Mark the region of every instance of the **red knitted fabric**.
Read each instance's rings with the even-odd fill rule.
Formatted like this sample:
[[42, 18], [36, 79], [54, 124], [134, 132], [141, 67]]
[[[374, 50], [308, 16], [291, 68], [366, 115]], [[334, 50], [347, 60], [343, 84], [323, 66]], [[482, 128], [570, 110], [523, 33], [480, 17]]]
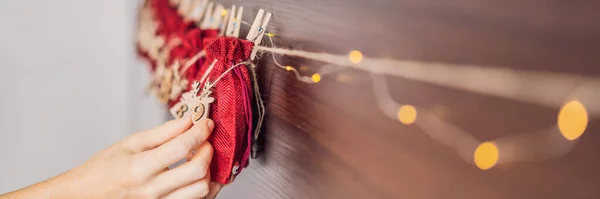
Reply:
[[[248, 155], [245, 153], [249, 153], [248, 134], [251, 130], [252, 121], [251, 120], [252, 113], [249, 105], [251, 101], [251, 80], [247, 66], [239, 66], [222, 77], [222, 78], [212, 89], [215, 100], [211, 105], [209, 117], [215, 121], [215, 127], [211, 135], [208, 140], [213, 145], [214, 151], [213, 159], [211, 163], [211, 176], [212, 180], [222, 184], [227, 184], [230, 182], [232, 171], [234, 164], [239, 163], [241, 168], [247, 164]], [[254, 44], [252, 42], [235, 38], [225, 37], [220, 37], [212, 41], [207, 47], [207, 54], [209, 59], [217, 59], [218, 61], [206, 80], [210, 81], [214, 81], [230, 67], [238, 63], [248, 60]], [[207, 70], [203, 67], [202, 71]]]
[[182, 17], [177, 13], [177, 10], [170, 5], [169, 0], [151, 0], [151, 7], [153, 11], [154, 15], [154, 20], [158, 22], [157, 35], [167, 36], [167, 41], [175, 34], [180, 34], [190, 29], [194, 28], [194, 24], [189, 21], [184, 21]]
[[[180, 60], [181, 67], [184, 67], [185, 62], [189, 59], [193, 57], [204, 49], [204, 44], [203, 40], [208, 39], [213, 39], [218, 35], [218, 30], [206, 30], [192, 29], [188, 31], [176, 36], [181, 39], [181, 45], [178, 46], [171, 49], [168, 63], [171, 63], [176, 60]], [[191, 90], [191, 86], [196, 79], [198, 74], [200, 70], [204, 65], [206, 58], [201, 58], [186, 70], [184, 77], [188, 80], [188, 85], [184, 92]], [[177, 98], [177, 99], [169, 101], [168, 106], [169, 108], [173, 106], [180, 101], [181, 94]]]
[[[149, 0], [145, 3], [149, 3], [153, 18], [157, 25], [158, 26], [155, 34], [159, 36], [165, 37], [166, 41], [170, 41], [174, 37], [181, 37], [181, 35], [185, 34], [185, 31], [194, 28], [193, 23], [184, 21], [183, 19], [177, 12], [169, 3], [169, 0]], [[151, 60], [147, 53], [142, 51], [138, 44], [137, 49], [138, 55], [142, 57], [151, 62], [151, 69], [153, 72], [156, 66], [155, 60]]]

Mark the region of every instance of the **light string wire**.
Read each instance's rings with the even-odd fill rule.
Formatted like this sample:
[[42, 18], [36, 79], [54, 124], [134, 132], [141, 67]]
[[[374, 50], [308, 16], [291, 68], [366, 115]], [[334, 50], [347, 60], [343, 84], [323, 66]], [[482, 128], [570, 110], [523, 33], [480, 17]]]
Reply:
[[[574, 148], [575, 143], [561, 137], [555, 126], [549, 127], [540, 131], [531, 132], [523, 134], [509, 136], [486, 142], [482, 142], [463, 129], [447, 122], [429, 111], [423, 108], [416, 107], [399, 103], [393, 99], [389, 93], [385, 75], [371, 73], [373, 92], [379, 109], [388, 117], [392, 119], [400, 119], [402, 122], [401, 113], [402, 107], [413, 107], [416, 111], [411, 121], [404, 121], [405, 124], [414, 124], [420, 127], [427, 136], [436, 141], [453, 149], [461, 158], [469, 163], [475, 163], [479, 167], [483, 169], [488, 169], [498, 164], [502, 163], [535, 160], [542, 160], [559, 157], [566, 154]], [[494, 148], [483, 151], [483, 155], [473, 154], [477, 149], [488, 144], [493, 144]], [[481, 156], [489, 156], [490, 154], [498, 157], [494, 160], [486, 160]], [[401, 110], [397, 113], [392, 110]]]
[[[328, 54], [281, 49], [274, 46], [270, 34], [268, 36], [272, 47], [257, 46], [259, 50], [270, 52], [276, 65], [289, 71], [290, 66], [284, 66], [275, 59], [274, 54], [276, 53], [323, 61], [332, 65], [350, 66], [364, 70], [372, 74], [373, 82], [373, 91], [376, 97], [379, 109], [389, 118], [402, 120], [401, 112], [403, 107], [409, 107], [415, 110], [414, 120], [409, 123], [414, 122], [432, 139], [454, 149], [461, 158], [469, 163], [477, 165], [480, 169], [485, 170], [489, 169], [500, 163], [556, 158], [566, 154], [573, 149], [575, 142], [557, 128], [553, 127], [540, 131], [501, 138], [491, 141], [481, 142], [459, 127], [445, 122], [440, 118], [422, 108], [417, 108], [413, 106], [399, 104], [392, 99], [387, 88], [387, 84], [383, 78], [375, 78], [375, 74], [398, 74], [389, 71], [393, 69], [389, 67], [373, 67], [375, 63], [367, 67], [358, 65], [368, 59], [360, 58], [358, 62], [345, 57]], [[580, 83], [588, 77], [581, 77], [567, 76], [560, 74], [534, 74], [534, 79], [538, 80], [542, 77], [554, 76], [555, 80], [543, 81], [548, 83], [553, 81], [563, 83], [576, 80]], [[593, 94], [589, 86], [585, 88], [580, 87], [577, 92], [588, 95]], [[506, 78], [507, 70], [496, 70], [494, 75], [503, 74]], [[296, 69], [294, 71], [298, 80], [305, 80], [306, 77], [300, 77]], [[508, 92], [501, 90], [496, 90], [495, 94], [507, 94]], [[379, 62], [390, 62], [395, 60], [379, 60], [375, 59], [374, 63]], [[419, 120], [416, 120], [416, 112], [419, 112]], [[422, 64], [417, 62], [405, 62], [412, 64]], [[587, 127], [587, 112], [586, 114], [586, 123], [582, 125]], [[575, 133], [581, 135], [586, 127], [582, 131]], [[561, 132], [567, 139], [560, 137]], [[340, 71], [335, 69], [329, 73]], [[397, 116], [393, 110], [398, 110]], [[520, 77], [522, 82], [526, 78]], [[565, 101], [563, 96], [560, 101]], [[443, 66], [451, 65], [437, 64]], [[499, 155], [502, 150], [502, 156]], [[546, 140], [547, 142], [539, 141]]]
[[[556, 127], [537, 132], [523, 134], [516, 136], [511, 136], [485, 142], [481, 142], [462, 129], [454, 125], [446, 123], [440, 118], [430, 113], [424, 109], [399, 104], [392, 99], [387, 88], [384, 78], [375, 78], [376, 74], [383, 76], [389, 74], [393, 68], [387, 67], [372, 67], [377, 65], [375, 64], [369, 65], [369, 67], [359, 64], [369, 59], [362, 58], [361, 62], [355, 63], [345, 57], [336, 55], [279, 49], [274, 47], [268, 47], [258, 46], [259, 50], [263, 50], [268, 52], [301, 57], [316, 60], [323, 61], [332, 65], [348, 66], [364, 70], [372, 74], [373, 82], [373, 91], [377, 100], [377, 105], [382, 112], [389, 118], [402, 120], [401, 115], [402, 107], [409, 107], [415, 110], [413, 121], [402, 123], [411, 124], [414, 122], [431, 138], [436, 141], [454, 149], [461, 158], [469, 163], [475, 163], [480, 169], [485, 170], [489, 169], [500, 163], [532, 160], [533, 159], [539, 159], [556, 158], [568, 153], [572, 149], [575, 142], [570, 142], [574, 139], [556, 139], [562, 134], [567, 137], [564, 132], [559, 132]], [[580, 88], [588, 95], [590, 95], [589, 85], [587, 90]], [[419, 112], [419, 120], [416, 119], [416, 112]], [[581, 135], [585, 129], [575, 133]], [[538, 140], [553, 140], [546, 142], [541, 142]], [[586, 122], [583, 126], [587, 126], [587, 114], [586, 117]], [[378, 59], [372, 63], [377, 63]], [[398, 110], [397, 114], [393, 111]]]
[[[572, 93], [573, 88], [586, 82], [599, 79], [582, 76], [545, 72], [523, 71], [516, 71], [503, 68], [494, 68], [475, 65], [459, 65], [443, 63], [424, 62], [367, 58], [363, 58], [360, 62], [354, 63], [345, 56], [326, 53], [318, 53], [263, 46], [255, 46], [258, 50], [280, 54], [316, 60], [342, 67], [349, 67], [373, 73], [379, 73], [438, 85], [483, 94], [551, 107], [558, 107], [565, 102], [565, 97]], [[592, 95], [596, 99], [600, 99], [600, 88], [593, 88], [589, 87], [585, 90], [581, 90], [581, 94]], [[600, 114], [600, 103], [589, 102], [591, 114]]]
[[[291, 66], [285, 66], [279, 63], [276, 58], [275, 55], [275, 53], [271, 53], [273, 61], [275, 64], [277, 66], [288, 71], [292, 71], [295, 76], [297, 80], [307, 83], [311, 84], [317, 82], [312, 81], [311, 78], [305, 76], [301, 76], [298, 70], [295, 68]], [[275, 48], [275, 46], [272, 39], [270, 35], [267, 35], [267, 37], [272, 47]]]

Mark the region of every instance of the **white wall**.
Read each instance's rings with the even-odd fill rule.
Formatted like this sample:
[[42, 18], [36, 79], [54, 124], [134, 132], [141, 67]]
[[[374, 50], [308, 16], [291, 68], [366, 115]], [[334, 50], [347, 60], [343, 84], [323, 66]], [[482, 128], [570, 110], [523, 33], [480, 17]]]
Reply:
[[133, 38], [137, 1], [110, 0], [102, 1], [80, 0], [1, 0], [0, 6], [0, 193], [11, 191], [54, 176], [84, 162], [89, 156], [135, 131], [156, 125], [165, 119], [165, 113], [152, 97], [145, 94], [143, 89], [148, 77], [146, 68], [135, 56]]

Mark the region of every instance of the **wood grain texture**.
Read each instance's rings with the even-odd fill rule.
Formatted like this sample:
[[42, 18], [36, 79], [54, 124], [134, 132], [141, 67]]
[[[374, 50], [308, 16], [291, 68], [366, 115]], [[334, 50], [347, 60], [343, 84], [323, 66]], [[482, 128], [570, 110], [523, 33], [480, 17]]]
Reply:
[[[429, 138], [416, 126], [405, 126], [384, 116], [376, 106], [368, 74], [352, 70], [342, 71], [354, 79], [349, 83], [338, 83], [333, 76], [325, 76], [321, 83], [310, 85], [297, 82], [292, 74], [275, 67], [269, 57], [263, 57], [259, 69], [259, 80], [268, 111], [265, 127], [266, 141], [264, 153], [229, 186], [220, 193], [220, 198], [382, 198], [438, 199], [501, 198], [528, 199], [600, 198], [600, 123], [593, 117], [587, 131], [573, 151], [561, 158], [551, 160], [501, 165], [489, 171], [481, 171], [463, 160], [449, 148]], [[465, 63], [500, 66], [522, 71], [547, 71], [600, 77], [600, 11], [600, 2], [589, 0], [560, 1], [472, 0], [401, 0], [393, 1], [381, 0], [359, 1], [335, 0], [221, 0], [224, 5], [242, 5], [245, 9], [243, 20], [251, 22], [260, 7], [274, 13], [268, 31], [276, 33], [275, 44], [282, 47], [312, 51], [345, 54], [354, 49], [360, 50], [369, 57], [445, 62], [458, 64]], [[527, 133], [555, 125], [557, 109], [476, 94], [398, 78], [388, 78], [391, 95], [399, 102], [411, 104], [434, 111], [440, 117], [463, 128], [481, 140], [490, 140], [504, 136]], [[295, 66], [308, 66], [309, 70], [302, 73], [309, 75], [324, 64], [314, 61], [282, 57], [280, 62]], [[244, 27], [242, 37], [249, 28]]]

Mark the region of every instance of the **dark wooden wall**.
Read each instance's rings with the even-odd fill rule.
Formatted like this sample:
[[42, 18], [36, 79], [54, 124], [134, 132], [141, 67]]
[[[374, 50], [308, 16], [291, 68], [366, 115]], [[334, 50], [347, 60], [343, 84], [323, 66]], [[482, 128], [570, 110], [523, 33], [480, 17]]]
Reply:
[[[416, 126], [406, 126], [386, 117], [376, 107], [368, 74], [351, 70], [342, 71], [354, 79], [349, 83], [338, 83], [333, 76], [325, 76], [320, 83], [311, 85], [298, 82], [291, 73], [276, 68], [269, 58], [263, 58], [259, 73], [263, 98], [267, 101], [266, 140], [264, 153], [229, 186], [220, 193], [220, 198], [365, 198], [456, 199], [502, 198], [527, 199], [537, 198], [552, 199], [567, 199], [600, 198], [600, 123], [593, 117], [587, 131], [571, 153], [558, 159], [501, 165], [488, 171], [482, 171], [464, 161], [449, 148], [429, 138]], [[243, 20], [251, 22], [258, 9], [262, 8], [274, 14], [268, 29], [277, 34], [275, 44], [282, 47], [312, 51], [345, 54], [354, 49], [360, 50], [369, 57], [493, 65], [500, 65], [519, 70], [545, 71], [600, 76], [600, 0], [374, 0], [365, 1], [349, 0], [221, 0], [227, 7], [234, 3], [245, 7]], [[557, 109], [466, 92], [399, 78], [387, 78], [392, 96], [398, 101], [429, 109], [442, 110], [440, 117], [463, 128], [481, 140], [491, 140], [502, 136], [533, 131], [556, 124]], [[308, 66], [307, 76], [323, 64], [307, 60], [282, 57], [281, 62], [295, 66]]]

